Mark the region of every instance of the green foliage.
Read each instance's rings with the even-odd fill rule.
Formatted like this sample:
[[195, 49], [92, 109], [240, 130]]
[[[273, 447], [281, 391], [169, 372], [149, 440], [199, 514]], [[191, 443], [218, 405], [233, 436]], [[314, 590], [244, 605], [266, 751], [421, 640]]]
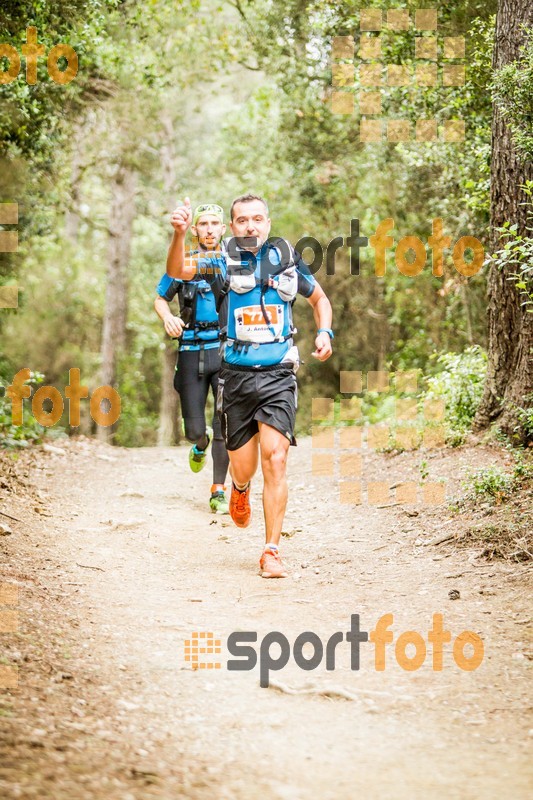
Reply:
[[502, 499], [510, 493], [513, 485], [513, 480], [512, 476], [499, 467], [492, 466], [478, 470], [473, 473], [465, 480], [464, 485], [468, 490], [469, 497], [473, 499], [480, 497]]
[[[16, 257], [0, 255], [0, 282], [18, 283], [22, 289], [18, 310], [0, 312], [1, 339], [8, 377], [23, 366], [41, 370], [51, 385], [63, 385], [67, 369], [78, 366], [90, 392], [99, 385], [100, 348], [108, 263], [110, 184], [119, 160], [135, 168], [139, 188], [128, 275], [128, 323], [126, 352], [118, 367], [118, 386], [124, 402], [115, 441], [129, 446], [154, 443], [159, 408], [162, 330], [152, 308], [156, 285], [163, 272], [170, 229], [167, 214], [171, 197], [184, 188], [190, 193], [225, 192], [224, 203], [241, 190], [242, 175], [229, 182], [222, 150], [218, 149], [217, 182], [209, 168], [212, 158], [204, 155], [217, 145], [216, 137], [222, 118], [232, 119], [226, 98], [218, 101], [217, 69], [239, 57], [234, 24], [235, 12], [208, 0], [200, 2], [153, 0], [150, 4], [99, 0], [72, 0], [59, 4], [45, 1], [7, 4], [9, 29], [0, 40], [23, 43], [27, 24], [36, 24], [39, 40], [48, 48], [62, 40], [75, 48], [80, 60], [80, 72], [68, 87], [59, 87], [48, 78], [45, 60], [39, 59], [38, 84], [28, 88], [22, 71], [19, 80], [0, 88], [0, 152], [8, 155], [0, 169], [0, 200], [18, 201], [20, 214], [20, 248]], [[67, 234], [65, 219], [70, 212], [78, 218], [74, 233]], [[29, 126], [19, 128], [19, 118], [28, 117], [30, 99], [34, 115]], [[252, 121], [256, 131], [271, 124], [262, 117]], [[165, 147], [169, 155], [163, 165], [161, 154]], [[219, 11], [216, 28], [213, 24], [214, 11]], [[168, 180], [171, 170], [180, 180]], [[88, 433], [89, 419], [81, 420]], [[280, 193], [285, 179], [279, 177]]]
[[533, 440], [533, 394], [529, 394], [524, 399], [530, 404], [528, 408], [520, 408], [518, 411], [519, 426], [525, 433], [529, 440]]
[[[13, 425], [12, 416], [12, 400], [4, 394], [0, 399], [0, 447], [11, 448], [23, 448], [29, 445], [41, 442], [48, 430], [36, 421], [31, 412], [31, 407], [27, 400], [23, 404], [23, 424], [19, 426]], [[29, 385], [35, 387], [42, 383], [45, 376], [37, 372], [31, 372]], [[9, 384], [6, 380], [5, 387]]]
[[524, 454], [523, 452], [514, 450], [513, 455], [515, 459], [515, 464], [513, 474], [514, 480], [519, 482], [529, 480], [533, 478], [533, 463], [530, 456]]
[[[445, 404], [445, 416], [446, 440], [449, 445], [456, 446], [462, 444], [471, 424], [482, 396], [487, 360], [485, 352], [477, 345], [465, 349], [464, 353], [446, 353], [433, 357], [435, 374], [420, 378], [423, 390], [417, 398], [418, 411], [415, 441], [415, 447], [422, 445], [422, 431], [440, 426], [440, 422], [424, 421], [421, 425], [421, 410], [425, 400], [443, 400]], [[366, 393], [363, 400], [362, 413], [364, 419], [368, 424], [390, 423], [392, 434], [386, 450], [402, 450], [395, 437], [395, 430], [398, 423], [395, 416], [395, 402], [404, 396], [391, 391], [386, 393]]]
[[366, 423], [371, 424], [376, 424], [389, 421], [394, 418], [396, 397], [394, 393], [390, 392], [385, 393], [369, 392], [364, 393], [362, 405], [362, 416]]
[[463, 484], [467, 491], [465, 500], [490, 499], [499, 503], [509, 499], [513, 492], [519, 489], [521, 485], [533, 478], [533, 463], [519, 452], [513, 452], [515, 462], [512, 472], [507, 472], [500, 467], [495, 466], [479, 469], [468, 475]]
[[508, 442], [504, 448], [514, 460], [514, 465], [511, 470], [495, 466], [486, 467], [470, 473], [463, 482], [465, 493], [453, 506], [455, 513], [467, 510], [474, 522], [467, 528], [465, 537], [461, 540], [464, 546], [470, 547], [474, 544], [483, 548], [480, 555], [489, 558], [503, 558], [515, 561], [527, 561], [532, 559], [531, 496], [531, 489], [533, 478], [533, 464], [530, 453], [516, 449]]
[[[0, 172], [0, 198], [18, 200], [21, 208], [21, 252], [0, 262], [0, 272], [22, 285], [21, 308], [0, 317], [2, 345], [12, 372], [24, 365], [44, 372], [48, 383], [62, 385], [67, 368], [77, 365], [91, 391], [98, 385], [99, 354], [105, 293], [111, 180], [120, 159], [137, 172], [136, 215], [129, 264], [127, 352], [120, 361], [117, 386], [124, 402], [114, 441], [124, 445], [153, 444], [159, 411], [162, 328], [152, 309], [155, 286], [165, 268], [169, 205], [188, 193], [194, 202], [210, 198], [228, 207], [233, 197], [250, 188], [267, 196], [272, 212], [273, 232], [295, 241], [307, 234], [326, 244], [336, 236], [349, 236], [351, 218], [360, 218], [362, 236], [372, 236], [379, 220], [393, 216], [395, 247], [400, 238], [413, 234], [427, 242], [433, 217], [441, 217], [453, 243], [464, 234], [484, 239], [488, 219], [491, 99], [489, 90], [495, 0], [448, 3], [439, 9], [439, 36], [467, 36], [467, 81], [465, 86], [428, 89], [383, 87], [384, 114], [411, 119], [460, 117], [467, 121], [466, 141], [458, 146], [441, 142], [363, 145], [359, 140], [359, 115], [334, 115], [329, 108], [331, 37], [359, 31], [359, 11], [369, 5], [365, 1], [273, 0], [264, 3], [166, 0], [68, 0], [64, 2], [7, 2], [9, 26], [1, 40], [22, 42], [26, 25], [34, 22], [46, 47], [64, 40], [80, 54], [80, 74], [67, 89], [51, 83], [41, 62], [38, 86], [28, 88], [22, 79], [0, 89], [0, 147], [10, 155], [8, 190]], [[340, 370], [421, 369], [425, 374], [454, 368], [430, 358], [432, 353], [458, 352], [485, 337], [485, 274], [466, 280], [456, 273], [448, 249], [443, 280], [431, 275], [431, 254], [417, 279], [400, 275], [389, 249], [385, 278], [375, 277], [372, 248], [362, 249], [361, 276], [350, 276], [348, 246], [339, 251], [336, 275], [316, 275], [332, 301], [337, 334], [331, 361], [320, 365], [311, 358], [315, 326], [310, 309], [301, 300], [296, 309], [298, 343], [306, 366], [299, 375], [301, 420], [305, 419], [312, 396], [335, 392]], [[392, 33], [385, 28], [382, 33], [385, 60], [414, 67], [414, 31]], [[395, 396], [388, 393], [364, 398], [364, 416], [373, 423], [393, 419]], [[460, 441], [479, 389], [475, 381], [474, 399], [462, 387], [450, 427]], [[64, 220], [68, 211], [77, 212], [79, 225], [74, 239], [66, 239]], [[372, 6], [387, 10], [391, 2], [373, 0]]]
[[153, 382], [150, 377], [153, 358], [147, 358], [148, 352], [143, 352], [141, 361], [141, 352], [124, 355], [119, 362], [119, 385], [118, 389], [121, 399], [121, 413], [114, 439], [115, 444], [126, 447], [137, 447], [155, 444], [158, 424], [157, 402], [159, 397], [159, 391], [153, 392]]
[[494, 74], [492, 84], [493, 97], [511, 130], [514, 143], [517, 151], [525, 161], [533, 159], [533, 28], [524, 27], [526, 41], [521, 49], [519, 59], [503, 67]]
[[79, 58], [79, 75], [67, 86], [57, 85], [49, 78], [45, 56], [37, 59], [37, 84], [28, 86], [25, 77], [24, 58], [18, 78], [0, 87], [0, 155], [30, 156], [49, 168], [53, 149], [62, 141], [61, 126], [71, 106], [79, 104], [88, 80], [95, 77], [93, 56], [95, 39], [102, 36], [105, 25], [105, 12], [116, 7], [120, 0], [68, 0], [58, 3], [53, 0], [3, 0], [0, 21], [0, 42], [12, 45], [20, 53], [20, 48], [26, 41], [26, 30], [30, 25], [37, 28], [38, 43], [44, 45], [46, 53], [55, 45], [65, 43], [73, 47]]
[[525, 443], [533, 441], [533, 393], [530, 393], [523, 396], [524, 406], [514, 406], [517, 422], [513, 432], [518, 440]]
[[[402, 236], [417, 235], [425, 242], [431, 233], [431, 217], [441, 217], [453, 243], [463, 234], [486, 240], [489, 200], [491, 99], [489, 91], [495, 3], [447, 4], [439, 9], [439, 36], [467, 35], [467, 84], [426, 90], [382, 86], [384, 116], [418, 119], [436, 116], [440, 125], [449, 116], [467, 120], [466, 140], [459, 145], [439, 143], [362, 144], [359, 140], [359, 111], [351, 115], [334, 115], [330, 109], [331, 79], [331, 48], [333, 36], [358, 32], [360, 11], [368, 5], [362, 1], [334, 3], [317, 0], [273, 0], [267, 4], [238, 4], [247, 23], [244, 29], [249, 63], [256, 59], [275, 86], [276, 117], [260, 119], [246, 108], [232, 124], [225, 151], [237, 157], [229, 159], [230, 169], [245, 176], [258, 174], [261, 188], [270, 198], [275, 231], [296, 240], [309, 234], [326, 244], [338, 235], [348, 236], [351, 218], [359, 217], [362, 235], [372, 236], [380, 219], [393, 217], [395, 245]], [[468, 281], [457, 274], [448, 251], [445, 257], [445, 279], [432, 277], [430, 253], [424, 271], [414, 279], [399, 274], [391, 250], [387, 255], [387, 272], [384, 278], [374, 276], [374, 253], [370, 247], [361, 251], [361, 276], [349, 276], [349, 256], [345, 248], [338, 252], [336, 275], [316, 274], [333, 304], [334, 324], [342, 335], [336, 338], [333, 357], [327, 365], [308, 364], [300, 379], [302, 408], [306, 410], [312, 392], [330, 391], [339, 371], [353, 369], [372, 370], [388, 361], [403, 369], [417, 367], [427, 371], [431, 352], [461, 351], [464, 347], [485, 340], [485, 276], [483, 272]], [[414, 31], [395, 32], [382, 29], [383, 60], [415, 68]], [[303, 311], [296, 307], [301, 353], [309, 352], [310, 329], [299, 321]], [[372, 6], [386, 10], [391, 3], [375, 2]], [[357, 69], [353, 93], [360, 91]], [[265, 174], [265, 164], [276, 166]], [[280, 192], [280, 178], [286, 181]]]
[[426, 459], [423, 459], [420, 463], [419, 467], [420, 477], [422, 482], [423, 482], [429, 477], [429, 473], [428, 464]]
[[483, 393], [483, 388], [487, 362], [487, 355], [478, 345], [467, 348], [462, 354], [446, 353], [436, 357], [437, 364], [442, 365], [443, 369], [437, 374], [428, 378], [427, 383], [428, 388], [424, 396], [428, 399], [444, 399], [446, 406], [446, 422], [449, 429], [449, 434], [456, 444], [460, 442], [461, 437], [470, 427]]
[[[503, 248], [496, 252], [492, 257], [497, 267], [508, 272], [508, 279], [514, 281], [516, 288], [520, 291], [522, 302], [528, 312], [533, 314], [533, 236], [522, 236], [517, 233], [518, 225], [507, 222], [498, 230], [501, 239], [506, 240]], [[533, 218], [533, 181], [528, 181], [521, 188], [528, 199], [522, 204], [529, 208], [528, 217]], [[526, 227], [527, 231], [533, 232], [533, 227]]]

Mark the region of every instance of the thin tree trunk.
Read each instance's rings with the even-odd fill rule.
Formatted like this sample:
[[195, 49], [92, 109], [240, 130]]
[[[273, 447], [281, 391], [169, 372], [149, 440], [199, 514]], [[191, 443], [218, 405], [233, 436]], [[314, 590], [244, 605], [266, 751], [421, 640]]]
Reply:
[[[109, 240], [107, 281], [101, 352], [101, 375], [102, 385], [110, 385], [117, 389], [117, 363], [120, 353], [124, 350], [126, 334], [128, 281], [127, 274], [132, 234], [132, 228], [135, 215], [135, 199], [136, 173], [128, 166], [120, 163], [112, 187], [112, 200], [109, 225]], [[112, 437], [112, 431], [110, 427], [98, 426], [98, 438], [109, 443]]]
[[[168, 446], [179, 443], [180, 437], [180, 426], [179, 421], [180, 413], [178, 396], [173, 385], [176, 357], [175, 343], [167, 340], [162, 355], [161, 386], [161, 399], [157, 442], [158, 446]], [[165, 113], [161, 119], [163, 134], [161, 150], [161, 162], [163, 170], [163, 183], [167, 207], [169, 213], [177, 202], [174, 196], [176, 180], [174, 149], [174, 133], [172, 120], [169, 114]]]
[[[531, 366], [527, 365], [532, 345], [530, 316], [520, 307], [520, 295], [507, 271], [491, 265], [488, 280], [488, 367], [484, 393], [475, 421], [476, 429], [484, 428], [498, 418], [500, 429], [512, 434], [518, 423], [516, 406], [524, 403], [524, 395], [533, 391], [531, 380]], [[494, 103], [492, 132], [491, 193], [491, 249], [494, 253], [504, 245], [497, 230], [507, 221], [518, 224], [518, 234], [526, 235], [527, 209], [523, 204], [526, 198], [519, 186], [533, 178], [533, 165], [519, 161], [513, 145], [511, 135], [498, 107]], [[533, 22], [533, 7], [530, 0], [500, 0], [497, 13], [493, 62], [493, 69], [497, 69], [517, 59], [525, 37], [520, 25]]]
[[[83, 141], [81, 124], [74, 124], [71, 139], [72, 144], [70, 182], [69, 196], [67, 208], [65, 212], [64, 227], [65, 237], [73, 245], [77, 245], [80, 221], [80, 212], [79, 214], [81, 191], [83, 154], [82, 145]], [[93, 428], [94, 423], [91, 417], [88, 402], [81, 405], [80, 420], [80, 426], [70, 429], [72, 435], [83, 435], [90, 436]]]
[[78, 235], [80, 219], [79, 213], [80, 197], [80, 185], [82, 172], [81, 168], [82, 162], [82, 154], [80, 145], [81, 141], [81, 132], [80, 127], [74, 126], [72, 138], [73, 145], [72, 148], [71, 169], [70, 182], [70, 197], [67, 209], [65, 215], [65, 235], [70, 242], [76, 244]]
[[466, 280], [461, 283], [460, 290], [465, 316], [466, 328], [466, 332], [469, 345], [473, 345], [474, 341], [471, 310], [469, 301], [468, 290], [468, 286]]

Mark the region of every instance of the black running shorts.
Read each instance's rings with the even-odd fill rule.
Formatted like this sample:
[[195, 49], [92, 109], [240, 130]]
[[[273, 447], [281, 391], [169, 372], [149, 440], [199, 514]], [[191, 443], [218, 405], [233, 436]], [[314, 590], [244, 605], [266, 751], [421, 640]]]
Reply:
[[232, 365], [223, 362], [219, 376], [217, 398], [217, 408], [221, 417], [222, 432], [225, 440], [227, 450], [234, 451], [246, 444], [259, 430], [259, 422], [265, 423], [281, 432], [292, 444], [296, 444], [294, 433], [297, 402], [297, 387], [296, 376], [290, 364], [280, 364], [254, 369]]

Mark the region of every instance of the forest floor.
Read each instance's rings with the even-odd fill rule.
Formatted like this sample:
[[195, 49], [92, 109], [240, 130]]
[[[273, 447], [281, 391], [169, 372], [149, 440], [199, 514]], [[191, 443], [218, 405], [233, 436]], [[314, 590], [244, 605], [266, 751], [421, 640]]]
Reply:
[[[256, 572], [263, 538], [259, 477], [253, 487], [254, 523], [246, 530], [237, 529], [228, 517], [208, 512], [209, 470], [194, 476], [187, 467], [187, 447], [120, 449], [81, 439], [56, 443], [60, 450], [25, 452], [0, 481], [0, 510], [17, 519], [0, 518], [9, 528], [1, 538], [0, 620], [8, 631], [1, 634], [0, 676], [8, 683], [17, 668], [18, 687], [0, 689], [0, 795], [4, 798], [142, 800], [153, 798], [278, 798], [282, 800], [372, 798], [417, 799], [531, 798], [532, 772], [528, 669], [531, 657], [531, 562], [489, 559], [482, 542], [468, 534], [494, 513], [489, 505], [454, 512], [446, 505], [341, 505], [335, 479], [312, 474], [310, 439], [290, 450], [290, 496], [282, 551], [291, 575], [287, 580], [263, 581]], [[465, 471], [485, 465], [510, 463], [504, 450], [477, 444], [422, 455], [417, 451], [395, 455], [374, 453], [365, 465], [365, 479], [372, 480], [446, 479], [448, 496], [459, 495]], [[360, 614], [361, 629], [371, 632], [382, 615], [391, 613], [394, 642], [385, 646], [385, 670], [375, 670], [373, 642], [362, 642], [360, 670], [350, 669], [350, 645], [346, 640], [337, 645], [335, 671], [325, 671], [325, 659], [314, 671], [304, 671], [295, 662], [292, 646], [300, 632], [315, 631], [325, 643], [335, 631], [349, 631], [351, 614]], [[269, 631], [283, 632], [292, 648], [287, 666], [270, 674], [270, 688], [260, 688], [258, 666], [249, 671], [228, 671], [227, 638], [234, 631], [257, 631], [256, 652]], [[220, 661], [221, 669], [192, 669], [183, 652], [192, 632], [213, 632], [221, 641], [221, 655], [200, 655], [200, 661]], [[408, 672], [397, 663], [395, 645], [402, 631], [418, 631], [428, 646], [424, 665]], [[471, 672], [457, 667], [452, 650], [454, 640], [464, 630], [475, 632], [484, 642], [484, 661]], [[445, 646], [443, 671], [432, 670], [432, 649], [427, 640], [434, 613], [441, 613], [452, 638]], [[523, 509], [511, 506], [510, 515], [521, 516]], [[290, 694], [308, 685], [310, 694]], [[437, 544], [449, 531], [454, 537]]]

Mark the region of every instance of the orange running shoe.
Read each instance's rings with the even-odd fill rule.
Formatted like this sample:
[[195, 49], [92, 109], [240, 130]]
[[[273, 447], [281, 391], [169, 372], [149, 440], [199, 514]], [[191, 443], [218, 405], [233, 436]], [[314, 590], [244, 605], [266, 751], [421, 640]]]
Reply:
[[279, 554], [279, 552], [271, 550], [265, 550], [260, 559], [260, 575], [264, 578], [284, 578], [288, 576], [287, 572]]
[[232, 490], [230, 500], [229, 512], [235, 524], [239, 527], [243, 528], [248, 527], [251, 521], [252, 513], [251, 507], [249, 502], [249, 498], [251, 486], [251, 482], [249, 482], [247, 488], [241, 491], [232, 482]]

